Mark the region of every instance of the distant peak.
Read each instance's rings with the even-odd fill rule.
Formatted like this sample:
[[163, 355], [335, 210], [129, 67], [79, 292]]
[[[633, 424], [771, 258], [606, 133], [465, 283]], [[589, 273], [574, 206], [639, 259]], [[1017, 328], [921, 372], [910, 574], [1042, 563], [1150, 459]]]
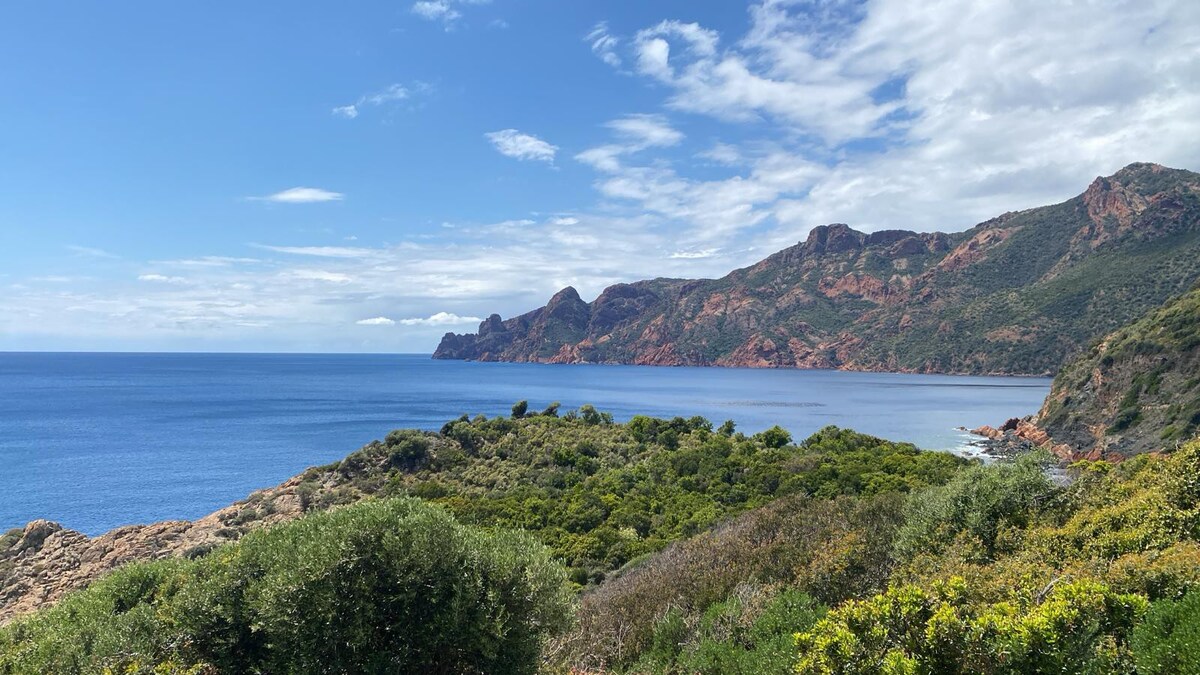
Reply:
[[576, 289], [572, 286], [568, 286], [557, 292], [550, 300], [548, 304], [557, 304], [565, 301], [576, 302], [582, 302], [582, 299]]
[[1169, 169], [1161, 164], [1145, 162], [1135, 162], [1127, 165], [1115, 173], [1111, 178], [1116, 178], [1126, 174], [1134, 174], [1146, 171], [1156, 173]]
[[861, 247], [866, 237], [864, 233], [857, 231], [842, 222], [814, 227], [811, 231], [805, 244], [805, 249], [813, 253], [837, 253]]

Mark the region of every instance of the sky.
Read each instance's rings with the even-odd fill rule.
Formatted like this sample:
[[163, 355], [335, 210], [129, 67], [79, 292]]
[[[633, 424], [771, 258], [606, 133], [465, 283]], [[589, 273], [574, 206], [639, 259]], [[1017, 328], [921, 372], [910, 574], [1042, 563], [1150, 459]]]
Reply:
[[129, 2], [4, 3], [0, 12], [0, 350], [429, 352], [446, 331], [466, 332], [493, 311], [507, 317], [535, 308], [569, 284], [589, 300], [612, 283], [651, 277], [717, 277], [803, 239], [813, 226], [840, 221], [859, 229], [962, 230], [1003, 212], [1063, 201], [1134, 160], [1200, 171], [1200, 4], [1192, 1], [869, 0], [864, 2], [639, 0], [423, 0], [416, 2]]

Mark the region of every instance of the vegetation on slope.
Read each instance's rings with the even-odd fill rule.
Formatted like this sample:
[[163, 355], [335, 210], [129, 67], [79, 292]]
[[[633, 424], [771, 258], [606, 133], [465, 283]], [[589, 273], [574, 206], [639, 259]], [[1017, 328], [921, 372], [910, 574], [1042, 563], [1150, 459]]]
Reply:
[[828, 429], [795, 446], [782, 428], [744, 437], [727, 424], [716, 430], [703, 418], [661, 420], [639, 417], [624, 425], [588, 406], [560, 415], [556, 405], [532, 415], [526, 407], [514, 417], [453, 420], [439, 433], [399, 430], [334, 464], [317, 468], [192, 523], [169, 523], [127, 528], [91, 540], [48, 523], [0, 540], [0, 619], [47, 605], [113, 567], [126, 562], [175, 556], [196, 557], [256, 529], [371, 496], [414, 496], [443, 505], [467, 524], [527, 529], [571, 566], [572, 580], [581, 585], [593, 584], [634, 557], [658, 550], [671, 541], [701, 532], [721, 519], [787, 494], [832, 495], [906, 491], [946, 480], [963, 461], [946, 454], [922, 453], [912, 445], [893, 443], [851, 432]]
[[1084, 452], [1095, 449], [1097, 455], [1119, 457], [1176, 445], [1200, 431], [1200, 285], [1108, 336], [1061, 369], [1037, 421], [1057, 443], [1065, 443]]
[[780, 500], [638, 563], [582, 597], [577, 628], [554, 643], [558, 667], [640, 673], [977, 673], [1093, 672], [1200, 673], [1200, 613], [1190, 612], [1200, 601], [1200, 446], [1197, 440], [1169, 457], [1144, 456], [1118, 465], [1085, 462], [1076, 467], [1078, 479], [1067, 488], [1049, 482], [1033, 456], [1010, 465], [965, 467], [950, 482], [904, 497]]
[[446, 512], [412, 499], [366, 502], [254, 533], [197, 560], [174, 560], [128, 565], [54, 607], [0, 630], [0, 673], [152, 673], [325, 672], [522, 673], [536, 669], [544, 640], [566, 626], [571, 600], [564, 571], [532, 537], [511, 531], [490, 532], [457, 524]]
[[[0, 629], [0, 672], [186, 672], [325, 671], [712, 673], [1195, 673], [1200, 662], [1200, 439], [1164, 456], [1148, 454], [1117, 464], [1080, 461], [1066, 487], [1048, 480], [1040, 455], [988, 467], [831, 427], [794, 446], [780, 428], [747, 437], [696, 419], [637, 419], [621, 425], [589, 407], [559, 416], [555, 406], [533, 416], [520, 404], [511, 418], [454, 420], [439, 434], [400, 432], [287, 485], [304, 493], [309, 515], [294, 523], [263, 529], [195, 558], [129, 566], [50, 608]], [[571, 588], [581, 593], [569, 622]], [[246, 508], [267, 509], [262, 498]]]
[[555, 408], [532, 416], [461, 419], [446, 424], [439, 435], [400, 430], [335, 464], [308, 471], [299, 487], [311, 509], [349, 502], [368, 496], [413, 495], [444, 506], [463, 523], [524, 529], [534, 534], [572, 568], [572, 578], [579, 584], [593, 583], [638, 556], [657, 551], [672, 541], [696, 534], [731, 515], [792, 494], [826, 497], [910, 491], [946, 481], [963, 461], [945, 453], [924, 453], [910, 444], [897, 443], [830, 427], [797, 445], [778, 427], [748, 437], [734, 431], [731, 423], [717, 430], [704, 418], [663, 420], [640, 416], [623, 425], [587, 406], [559, 417]]

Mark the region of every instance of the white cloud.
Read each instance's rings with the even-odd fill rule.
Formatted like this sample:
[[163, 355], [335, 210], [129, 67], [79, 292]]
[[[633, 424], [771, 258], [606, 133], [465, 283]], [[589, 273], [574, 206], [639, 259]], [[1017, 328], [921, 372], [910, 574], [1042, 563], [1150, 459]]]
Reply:
[[686, 223], [692, 245], [723, 243], [750, 230], [761, 234], [760, 249], [792, 244], [814, 225], [844, 221], [860, 228], [962, 229], [1004, 211], [1060, 201], [1082, 190], [1096, 174], [1109, 173], [1134, 160], [1194, 168], [1200, 163], [1200, 41], [1189, 27], [1200, 25], [1200, 5], [1165, 1], [1106, 5], [952, 0], [914, 12], [901, 0], [816, 5], [794, 0], [766, 0], [750, 5], [751, 29], [743, 36], [723, 36], [700, 25], [668, 20], [638, 32], [626, 47], [640, 74], [665, 89], [667, 107], [702, 115], [770, 139], [717, 144], [697, 155], [730, 169], [728, 177], [696, 179], [683, 167], [646, 152], [635, 163], [627, 142], [593, 146], [576, 156], [602, 173], [596, 188], [614, 203]]
[[638, 149], [673, 146], [682, 141], [684, 137], [682, 133], [671, 127], [664, 116], [656, 114], [634, 114], [608, 122], [606, 126], [615, 131], [632, 145]]
[[408, 98], [410, 94], [408, 89], [399, 84], [392, 84], [382, 90], [365, 96], [361, 98], [359, 104], [365, 104], [380, 105], [389, 102], [403, 100]]
[[505, 156], [524, 161], [529, 160], [553, 162], [558, 147], [532, 135], [523, 133], [515, 129], [506, 129], [488, 133], [484, 136], [492, 143], [496, 150]]
[[353, 281], [353, 278], [348, 274], [324, 270], [310, 269], [299, 269], [286, 272], [283, 275], [291, 279], [310, 281], [316, 281], [337, 284], [347, 284]]
[[369, 257], [375, 252], [371, 249], [358, 247], [314, 246], [290, 246], [256, 245], [256, 247], [275, 252], [296, 255], [335, 258], [358, 258]]
[[185, 278], [174, 276], [170, 276], [154, 273], [150, 273], [146, 274], [142, 274], [137, 277], [138, 281], [148, 282], [174, 284], [184, 284], [188, 282]]
[[478, 324], [483, 320], [477, 317], [465, 316], [459, 316], [452, 313], [442, 312], [438, 312], [426, 318], [411, 318], [401, 319], [399, 323], [408, 326], [444, 326], [470, 324]]
[[[455, 24], [463, 15], [456, 7], [464, 5], [476, 5], [489, 4], [491, 0], [419, 0], [411, 6], [412, 13], [423, 19], [431, 21], [440, 21], [449, 32]], [[497, 22], [504, 23], [502, 19], [497, 19], [492, 22], [493, 26]]]
[[344, 198], [344, 194], [323, 189], [307, 187], [295, 187], [263, 197], [255, 197], [250, 199], [269, 202], [298, 204], [305, 203], [315, 203], [335, 201], [339, 201]]
[[735, 165], [741, 163], [743, 159], [742, 153], [737, 146], [721, 142], [717, 142], [709, 149], [696, 154], [701, 158], [710, 160], [719, 164], [730, 165]]
[[718, 253], [720, 249], [712, 248], [707, 249], [688, 251], [678, 251], [671, 253], [669, 257], [673, 259], [700, 259], [712, 257]]
[[575, 155], [577, 160], [603, 172], [614, 173], [622, 169], [621, 157], [654, 147], [667, 147], [675, 145], [683, 140], [684, 135], [672, 127], [664, 116], [656, 114], [634, 114], [610, 121], [604, 126], [616, 132], [618, 142], [590, 148]]
[[96, 258], [103, 258], [116, 259], [118, 256], [107, 251], [93, 247], [74, 245], [66, 245], [67, 249], [78, 255]]
[[377, 317], [359, 320], [355, 322], [357, 325], [368, 326], [393, 326], [397, 322], [389, 318], [380, 316], [381, 317]]
[[194, 258], [154, 261], [155, 265], [163, 265], [187, 267], [228, 267], [237, 264], [252, 264], [262, 262], [258, 259], [254, 258], [223, 256], [202, 256]]
[[622, 62], [616, 51], [620, 43], [620, 39], [610, 34], [607, 22], [602, 21], [597, 23], [584, 39], [584, 41], [590, 43], [592, 52], [598, 56], [604, 62], [613, 67], [619, 67]]
[[[412, 96], [412, 89], [397, 83], [393, 83], [378, 91], [362, 95], [355, 103], [336, 107], [332, 109], [332, 114], [345, 119], [357, 119], [365, 106], [380, 106], [390, 103], [407, 100]], [[417, 91], [427, 90], [430, 85], [418, 82], [416, 86]]]
[[412, 12], [422, 18], [429, 20], [440, 20], [446, 22], [451, 22], [461, 17], [461, 13], [456, 10], [452, 9], [449, 0], [422, 0], [413, 4], [412, 8]]

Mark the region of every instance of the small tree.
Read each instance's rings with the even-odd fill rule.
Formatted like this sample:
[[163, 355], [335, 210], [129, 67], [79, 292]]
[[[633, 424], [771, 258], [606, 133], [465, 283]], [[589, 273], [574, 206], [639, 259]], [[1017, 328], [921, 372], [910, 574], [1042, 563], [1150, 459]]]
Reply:
[[520, 400], [511, 407], [511, 417], [515, 419], [520, 419], [526, 416], [528, 409], [528, 400]]

